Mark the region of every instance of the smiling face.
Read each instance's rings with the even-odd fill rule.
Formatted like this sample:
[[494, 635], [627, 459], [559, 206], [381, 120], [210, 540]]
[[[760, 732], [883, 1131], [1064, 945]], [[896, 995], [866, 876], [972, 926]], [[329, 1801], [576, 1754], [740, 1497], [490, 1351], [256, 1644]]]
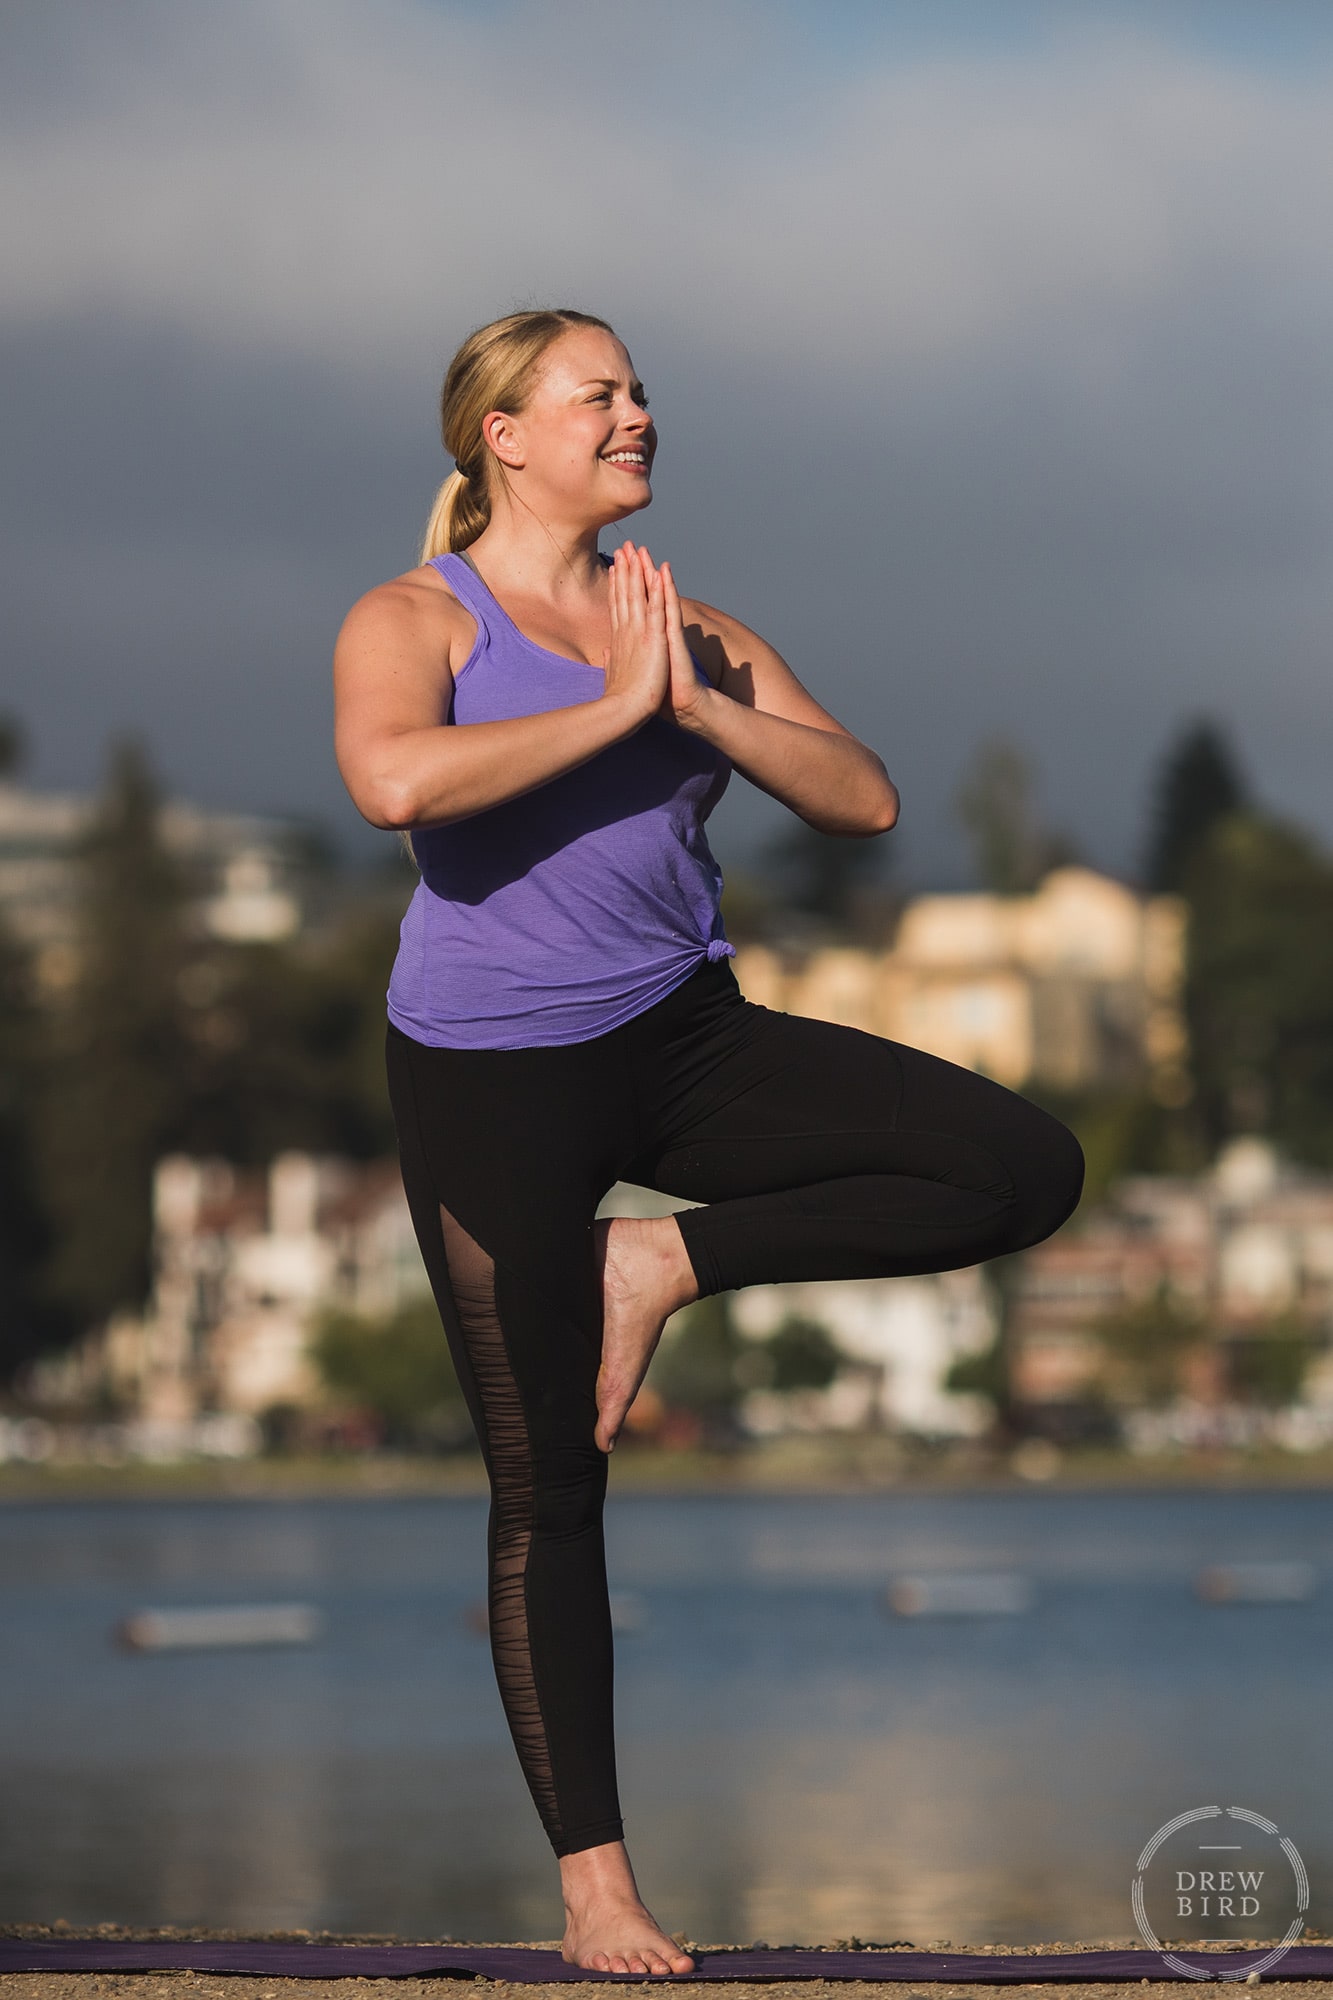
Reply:
[[624, 345], [613, 335], [598, 328], [577, 327], [560, 336], [547, 350], [537, 379], [521, 413], [491, 412], [482, 430], [508, 481], [544, 519], [604, 525], [650, 504], [650, 476], [657, 440], [645, 393]]

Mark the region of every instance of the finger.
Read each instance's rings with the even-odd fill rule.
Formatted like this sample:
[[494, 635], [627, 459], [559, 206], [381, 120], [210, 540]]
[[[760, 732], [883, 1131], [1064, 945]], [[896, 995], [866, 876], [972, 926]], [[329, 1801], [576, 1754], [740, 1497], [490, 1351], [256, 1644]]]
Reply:
[[696, 668], [686, 638], [680, 601], [668, 564], [662, 566], [666, 631], [673, 676], [684, 698], [690, 698], [696, 691]]
[[660, 567], [660, 574], [663, 580], [664, 599], [669, 623], [680, 626], [683, 632], [683, 618], [678, 593], [674, 581], [669, 562], [664, 562]]
[[609, 585], [609, 597], [612, 631], [614, 636], [618, 632], [624, 622], [624, 576], [625, 566], [621, 551], [617, 550], [613, 559]]
[[646, 601], [646, 585], [637, 550], [631, 544], [626, 546], [624, 569], [624, 583], [626, 595], [626, 603], [641, 611]]
[[641, 633], [647, 611], [647, 594], [641, 569], [635, 557], [626, 559], [623, 575], [624, 601], [630, 628]]

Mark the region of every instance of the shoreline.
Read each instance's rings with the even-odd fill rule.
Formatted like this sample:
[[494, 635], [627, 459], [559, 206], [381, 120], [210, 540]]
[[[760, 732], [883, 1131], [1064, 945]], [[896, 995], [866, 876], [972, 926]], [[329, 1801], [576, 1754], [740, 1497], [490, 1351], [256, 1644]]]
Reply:
[[[834, 1441], [815, 1436], [728, 1452], [696, 1450], [666, 1451], [638, 1444], [621, 1447], [611, 1466], [611, 1497], [843, 1497], [879, 1494], [1142, 1492], [1270, 1490], [1318, 1492], [1333, 1490], [1333, 1447], [1306, 1454], [1273, 1451], [1185, 1450], [1140, 1457], [1092, 1449], [1061, 1452], [1038, 1460], [1035, 1474], [1021, 1453], [905, 1447], [883, 1437]], [[0, 1505], [55, 1501], [312, 1500], [485, 1497], [488, 1490], [480, 1456], [463, 1453], [439, 1458], [379, 1454], [356, 1458], [304, 1457], [102, 1465], [85, 1462], [0, 1463]]]

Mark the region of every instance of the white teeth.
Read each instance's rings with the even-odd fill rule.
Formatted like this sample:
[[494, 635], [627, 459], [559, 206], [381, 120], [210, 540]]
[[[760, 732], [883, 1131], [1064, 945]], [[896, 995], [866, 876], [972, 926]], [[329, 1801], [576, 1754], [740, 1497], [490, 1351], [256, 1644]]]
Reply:
[[621, 452], [605, 455], [607, 463], [623, 463], [644, 464], [646, 460], [644, 453]]

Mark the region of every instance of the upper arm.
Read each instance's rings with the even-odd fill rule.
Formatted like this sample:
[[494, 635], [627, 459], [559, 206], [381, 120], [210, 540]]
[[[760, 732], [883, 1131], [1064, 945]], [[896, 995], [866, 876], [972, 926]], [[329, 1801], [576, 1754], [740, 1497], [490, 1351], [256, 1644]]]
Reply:
[[738, 620], [697, 600], [684, 600], [682, 607], [689, 646], [715, 688], [742, 704], [806, 726], [846, 736], [853, 735], [814, 699], [776, 649]]
[[447, 722], [455, 672], [463, 664], [475, 636], [475, 622], [443, 583], [412, 573], [369, 591], [352, 609], [339, 632], [334, 658], [336, 756], [342, 776], [357, 808], [375, 824], [396, 824], [392, 798], [403, 777], [394, 751], [409, 734]]

